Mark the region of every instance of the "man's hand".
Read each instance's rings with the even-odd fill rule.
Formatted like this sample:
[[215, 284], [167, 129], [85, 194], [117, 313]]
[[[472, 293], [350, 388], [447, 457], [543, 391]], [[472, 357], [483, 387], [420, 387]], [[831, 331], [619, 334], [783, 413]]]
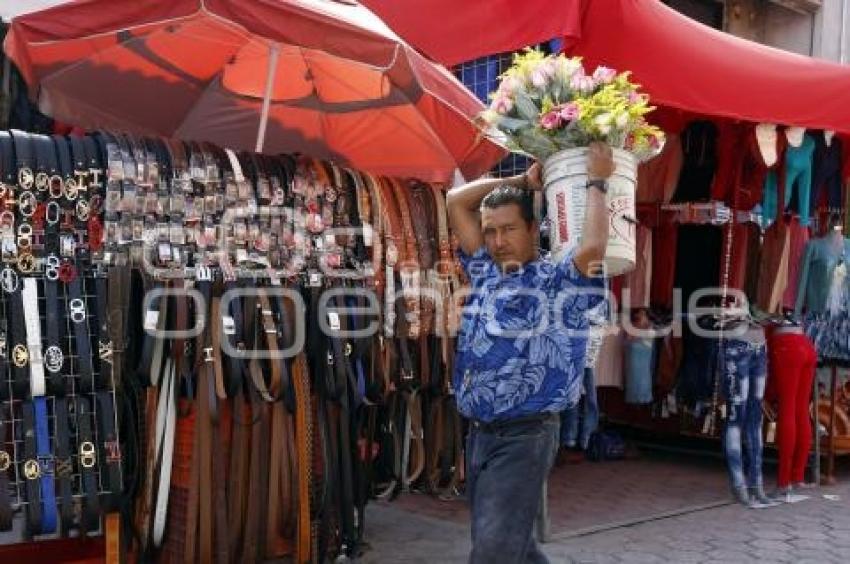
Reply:
[[524, 174], [525, 186], [526, 189], [532, 191], [539, 191], [543, 189], [542, 168], [539, 162], [534, 162], [527, 170]]
[[613, 173], [616, 166], [613, 160], [613, 153], [611, 148], [606, 143], [596, 141], [590, 144], [589, 148], [587, 164], [587, 173], [590, 180], [607, 180]]

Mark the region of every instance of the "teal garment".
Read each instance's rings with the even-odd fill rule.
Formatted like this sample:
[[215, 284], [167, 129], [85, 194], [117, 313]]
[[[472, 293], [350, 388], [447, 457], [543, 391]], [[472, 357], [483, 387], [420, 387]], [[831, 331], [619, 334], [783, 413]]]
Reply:
[[[783, 211], [788, 207], [796, 184], [798, 198], [797, 202], [801, 225], [808, 226], [810, 213], [810, 197], [812, 184], [813, 162], [812, 158], [815, 148], [815, 140], [809, 135], [805, 135], [802, 144], [798, 147], [788, 146], [785, 155], [785, 187]], [[770, 170], [765, 181], [763, 201], [763, 216], [768, 222], [772, 222], [777, 216], [777, 206], [778, 194], [777, 179], [775, 170]]]
[[799, 316], [804, 310], [809, 313], [821, 313], [825, 310], [835, 268], [843, 261], [850, 259], [850, 239], [843, 239], [842, 243], [836, 244], [835, 235], [828, 236], [811, 240], [807, 243], [800, 270], [800, 275], [795, 306], [795, 315]]

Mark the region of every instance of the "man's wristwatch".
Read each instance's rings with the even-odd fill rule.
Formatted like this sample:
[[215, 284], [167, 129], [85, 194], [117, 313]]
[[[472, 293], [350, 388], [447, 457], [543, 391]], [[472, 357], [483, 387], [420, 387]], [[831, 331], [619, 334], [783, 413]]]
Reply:
[[608, 189], [608, 185], [606, 179], [594, 179], [586, 181], [586, 189], [590, 189], [591, 187], [595, 187], [599, 189], [603, 194], [607, 194]]

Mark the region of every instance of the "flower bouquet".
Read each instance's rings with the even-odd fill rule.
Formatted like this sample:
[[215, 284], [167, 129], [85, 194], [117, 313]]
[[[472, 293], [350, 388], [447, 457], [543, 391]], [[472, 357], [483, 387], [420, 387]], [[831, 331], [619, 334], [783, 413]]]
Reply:
[[591, 74], [587, 74], [580, 58], [561, 55], [545, 55], [538, 50], [529, 49], [515, 57], [513, 65], [502, 75], [497, 91], [490, 95], [491, 105], [481, 116], [486, 124], [511, 150], [529, 155], [542, 162], [548, 214], [555, 224], [550, 238], [556, 259], [579, 241], [584, 216], [586, 147], [593, 141], [603, 141], [612, 147], [617, 168], [609, 184], [609, 210], [612, 216], [606, 262], [609, 276], [625, 272], [634, 267], [635, 227], [634, 194], [637, 162], [651, 158], [659, 152], [664, 142], [663, 132], [646, 121], [645, 116], [652, 111], [648, 96], [639, 92], [639, 86], [630, 81], [628, 72], [619, 73], [601, 65]]

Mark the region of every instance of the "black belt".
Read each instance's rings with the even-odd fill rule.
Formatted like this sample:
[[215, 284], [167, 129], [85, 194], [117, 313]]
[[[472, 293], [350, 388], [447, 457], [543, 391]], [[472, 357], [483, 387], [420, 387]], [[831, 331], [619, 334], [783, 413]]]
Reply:
[[[225, 331], [226, 337], [233, 348], [239, 350], [245, 350], [244, 335], [244, 322], [241, 297], [237, 297], [230, 300], [229, 306], [230, 312], [230, 318], [225, 325]], [[240, 392], [244, 371], [244, 366], [243, 359], [233, 355], [228, 355], [228, 363], [227, 378], [225, 383], [225, 387], [228, 397], [234, 397]], [[232, 282], [226, 285], [227, 290], [235, 289], [239, 287]]]
[[14, 144], [12, 137], [8, 131], [0, 131], [0, 168], [0, 181], [9, 185], [15, 185], [17, 181], [17, 170], [15, 157]]
[[74, 512], [72, 492], [72, 485], [73, 463], [70, 450], [71, 446], [69, 427], [71, 423], [69, 416], [68, 403], [69, 399], [65, 397], [57, 397], [54, 402], [54, 443], [55, 461], [54, 465], [60, 500], [60, 519], [63, 533], [66, 534], [73, 527], [74, 517]]
[[[69, 136], [69, 140], [73, 163], [72, 161], [73, 167], [76, 172], [80, 172], [87, 171], [88, 165], [85, 148], [83, 142], [83, 138], [78, 136]], [[75, 173], [75, 176], [79, 177], [80, 175]]]
[[57, 280], [44, 280], [45, 304], [45, 342], [46, 346], [43, 357], [47, 380], [48, 392], [61, 397], [65, 394], [64, 362], [65, 356], [63, 349], [64, 342], [63, 335], [64, 320], [61, 314], [62, 308], [59, 296], [59, 289]]
[[542, 424], [557, 419], [558, 415], [554, 413], [547, 412], [533, 415], [504, 420], [498, 420], [490, 422], [486, 422], [475, 420], [470, 421], [472, 428], [482, 432], [491, 434], [500, 432], [517, 426], [537, 424]]
[[40, 468], [38, 457], [35, 422], [35, 412], [33, 402], [24, 400], [21, 405], [23, 416], [23, 431], [24, 457], [21, 463], [20, 474], [25, 478], [26, 512], [26, 528], [29, 536], [33, 536], [41, 533], [42, 511], [40, 477]]
[[7, 413], [5, 407], [0, 403], [0, 531], [7, 531], [12, 529], [12, 510], [8, 487], [8, 477], [7, 472], [11, 467], [12, 461], [12, 457], [6, 447], [7, 442], [6, 417]]
[[110, 387], [110, 378], [113, 366], [113, 343], [111, 337], [109, 323], [108, 306], [107, 277], [98, 275], [94, 279], [97, 316], [97, 321], [99, 330], [98, 339], [98, 347], [99, 369], [96, 383], [96, 387], [99, 391]]
[[71, 151], [71, 147], [66, 137], [62, 135], [53, 135], [52, 138], [58, 158], [58, 162], [59, 172], [65, 179], [69, 178], [73, 178], [74, 160]]
[[12, 364], [13, 382], [13, 393], [15, 397], [23, 398], [29, 397], [29, 351], [27, 346], [21, 285], [16, 273], [7, 267], [0, 276], [8, 276], [10, 280], [14, 279], [14, 288], [10, 293], [6, 287], [7, 295], [8, 319], [10, 323], [8, 336], [7, 353]]
[[89, 532], [94, 531], [99, 527], [100, 507], [98, 498], [97, 449], [95, 445], [92, 416], [89, 400], [87, 398], [78, 396], [76, 400], [76, 412], [78, 439], [77, 451], [84, 495], [82, 507], [81, 530]]
[[[6, 318], [0, 318], [0, 374], [4, 375], [8, 374], [8, 355], [11, 354], [11, 348], [9, 344], [9, 339], [7, 327], [7, 322]], [[5, 401], [9, 399], [9, 387], [4, 385], [0, 385], [0, 401]]]
[[98, 431], [100, 438], [100, 453], [101, 467], [103, 471], [101, 479], [105, 490], [109, 492], [103, 496], [103, 506], [108, 512], [117, 509], [122, 488], [121, 467], [121, 450], [116, 432], [116, 420], [112, 392], [100, 390], [97, 394], [97, 411], [99, 427]]
[[[58, 158], [54, 144], [51, 138], [45, 135], [31, 135], [36, 157], [36, 173], [35, 184], [38, 192], [43, 194], [49, 191], [51, 183], [51, 177], [58, 177]], [[58, 185], [61, 185], [61, 177]]]
[[[16, 162], [17, 170], [28, 169], [32, 174], [34, 166], [34, 159], [33, 150], [29, 134], [25, 132], [17, 130], [10, 130], [14, 146]], [[20, 175], [17, 179], [20, 180]]]
[[78, 275], [68, 284], [68, 313], [74, 333], [80, 385], [82, 392], [89, 393], [94, 391], [95, 387], [89, 330], [87, 308], [82, 286], [82, 277]]

